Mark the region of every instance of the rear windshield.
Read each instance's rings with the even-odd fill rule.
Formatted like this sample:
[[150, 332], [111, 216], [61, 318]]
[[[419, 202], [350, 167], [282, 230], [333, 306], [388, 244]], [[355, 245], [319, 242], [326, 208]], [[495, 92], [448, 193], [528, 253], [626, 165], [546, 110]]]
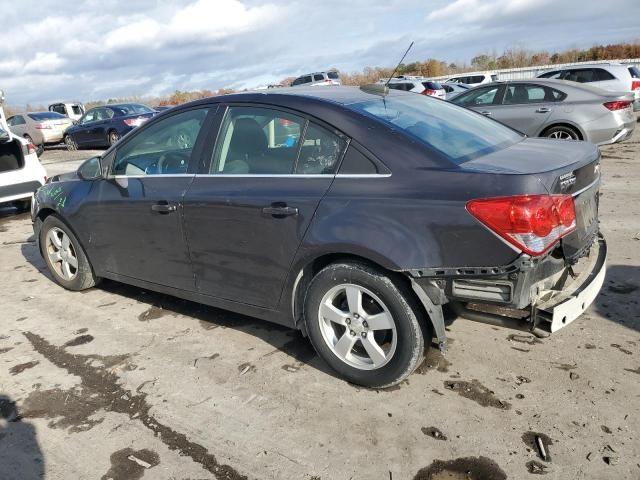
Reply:
[[640, 69], [634, 66], [632, 66], [628, 68], [632, 78], [636, 78], [640, 79]]
[[149, 113], [153, 113], [153, 110], [143, 105], [139, 104], [128, 104], [124, 105], [109, 105], [107, 106], [119, 115], [119, 116], [124, 115], [144, 114]]
[[339, 76], [337, 72], [332, 71], [327, 73], [327, 77], [330, 79], [339, 79]]
[[66, 118], [66, 117], [58, 113], [54, 112], [40, 112], [38, 113], [29, 113], [28, 115], [32, 120], [37, 121], [54, 120], [58, 120]]
[[457, 164], [503, 149], [520, 141], [524, 136], [496, 122], [476, 113], [440, 100], [418, 95], [396, 95], [398, 96], [378, 97], [369, 100], [349, 105], [353, 109], [364, 113], [401, 130], [424, 143]]
[[423, 82], [422, 84], [426, 89], [439, 90], [443, 89], [443, 87], [440, 83], [436, 82]]

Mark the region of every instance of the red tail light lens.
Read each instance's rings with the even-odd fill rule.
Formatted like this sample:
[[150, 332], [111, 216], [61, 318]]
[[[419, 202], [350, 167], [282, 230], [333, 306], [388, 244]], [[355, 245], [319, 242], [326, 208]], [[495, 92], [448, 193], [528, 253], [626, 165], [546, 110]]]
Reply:
[[640, 80], [632, 80], [631, 89], [632, 91], [640, 89]]
[[424, 95], [432, 96], [436, 94], [437, 93], [436, 90], [430, 89], [426, 89], [421, 93]]
[[621, 110], [630, 106], [632, 102], [628, 101], [615, 101], [611, 102], [607, 102], [603, 104], [605, 107], [611, 111], [614, 111]]
[[37, 151], [36, 147], [31, 143], [28, 143], [28, 144], [24, 146], [25, 153], [28, 155], [31, 154], [35, 154]]
[[529, 255], [538, 256], [549, 250], [559, 239], [575, 230], [576, 226], [576, 218], [573, 198], [569, 195], [523, 195], [518, 196], [471, 200], [467, 204], [467, 210], [477, 219], [505, 240]]

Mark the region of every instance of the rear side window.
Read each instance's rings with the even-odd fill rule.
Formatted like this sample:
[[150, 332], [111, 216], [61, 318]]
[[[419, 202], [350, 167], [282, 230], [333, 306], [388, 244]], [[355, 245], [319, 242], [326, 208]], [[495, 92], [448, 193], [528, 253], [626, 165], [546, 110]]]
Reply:
[[374, 163], [356, 148], [352, 144], [347, 150], [339, 171], [340, 174], [375, 174], [379, 173], [376, 164]]
[[640, 79], [640, 69], [634, 66], [632, 66], [628, 68], [630, 74], [632, 78]]
[[313, 123], [309, 122], [305, 133], [303, 142], [295, 170], [295, 174], [329, 174], [333, 173], [338, 162], [346, 145], [345, 139], [338, 135], [337, 132], [332, 132]]
[[548, 92], [550, 100], [554, 102], [559, 102], [564, 100], [567, 96], [567, 94], [558, 90], [551, 88], [545, 88]]
[[312, 82], [312, 77], [310, 76], [305, 76], [304, 78], [303, 76], [302, 83], [308, 83]]
[[324, 76], [321, 74], [315, 74], [313, 77], [314, 81], [322, 81], [324, 80]]
[[62, 115], [56, 112], [40, 112], [38, 113], [32, 113], [28, 114], [29, 117], [35, 121], [58, 120], [66, 118]]
[[340, 78], [339, 77], [338, 73], [334, 71], [331, 71], [327, 73], [327, 77], [330, 79], [336, 80]]
[[[60, 114], [65, 115], [66, 113], [64, 105], [56, 105], [52, 107], [51, 106], [51, 111], [56, 112]], [[74, 112], [75, 114], [75, 111]]]
[[616, 77], [610, 73], [610, 72], [604, 69], [595, 69], [595, 74], [598, 81], [615, 80]]
[[471, 76], [470, 78], [471, 80], [467, 82], [462, 82], [465, 83], [480, 83], [484, 80], [484, 76]]
[[348, 107], [361, 112], [402, 131], [406, 134], [422, 142], [428, 147], [438, 152], [453, 162], [459, 164], [517, 143], [523, 138], [520, 134], [498, 123], [468, 110], [460, 108], [450, 103], [420, 95], [406, 96], [399, 95], [373, 99], [349, 105]]
[[509, 105], [536, 103], [551, 101], [550, 97], [547, 101], [547, 94], [544, 87], [536, 85], [519, 85], [509, 85], [506, 89], [503, 103]]
[[580, 83], [587, 83], [599, 81], [614, 80], [615, 78], [611, 73], [604, 69], [598, 68], [589, 68], [587, 69], [581, 69], [569, 70], [564, 78], [564, 79]]
[[12, 118], [9, 119], [8, 122], [9, 125], [12, 126], [22, 125], [26, 123], [26, 122], [22, 116], [21, 115], [17, 115]]
[[550, 71], [552, 72], [547, 72], [538, 76], [540, 77], [538, 78], [560, 79], [562, 71]]

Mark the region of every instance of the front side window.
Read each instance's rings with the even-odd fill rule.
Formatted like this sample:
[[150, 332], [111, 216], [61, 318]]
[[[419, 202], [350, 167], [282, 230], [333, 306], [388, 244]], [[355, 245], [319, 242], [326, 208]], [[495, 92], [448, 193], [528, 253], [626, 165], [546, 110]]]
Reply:
[[82, 124], [84, 124], [92, 122], [96, 120], [96, 108], [92, 110], [88, 111], [82, 118], [80, 122]]
[[452, 99], [452, 102], [458, 105], [469, 107], [487, 105], [493, 104], [496, 100], [496, 96], [501, 86], [493, 86], [478, 89], [474, 89], [468, 92], [462, 94]]
[[315, 74], [313, 78], [314, 78], [314, 81], [324, 81], [324, 76], [321, 74]]
[[460, 164], [477, 157], [505, 148], [522, 140], [522, 135], [496, 122], [447, 102], [423, 96], [390, 96], [378, 98], [352, 104], [348, 107], [372, 117], [415, 138], [455, 163]]
[[118, 149], [112, 169], [112, 174], [132, 176], [149, 175], [186, 174], [194, 146], [202, 128], [208, 112], [208, 108], [200, 108], [176, 114], [165, 118], [145, 128]]

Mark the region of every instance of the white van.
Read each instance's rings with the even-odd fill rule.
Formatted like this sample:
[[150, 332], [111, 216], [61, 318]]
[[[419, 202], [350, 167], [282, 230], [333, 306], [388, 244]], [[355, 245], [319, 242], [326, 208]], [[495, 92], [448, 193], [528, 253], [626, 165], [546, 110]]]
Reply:
[[79, 120], [85, 112], [84, 106], [80, 103], [66, 103], [60, 102], [53, 104], [49, 105], [48, 110], [54, 112], [61, 114], [73, 120]]
[[447, 79], [445, 83], [460, 83], [472, 86], [476, 86], [482, 84], [494, 82], [498, 80], [498, 74], [482, 73], [473, 72], [454, 76], [448, 79]]

